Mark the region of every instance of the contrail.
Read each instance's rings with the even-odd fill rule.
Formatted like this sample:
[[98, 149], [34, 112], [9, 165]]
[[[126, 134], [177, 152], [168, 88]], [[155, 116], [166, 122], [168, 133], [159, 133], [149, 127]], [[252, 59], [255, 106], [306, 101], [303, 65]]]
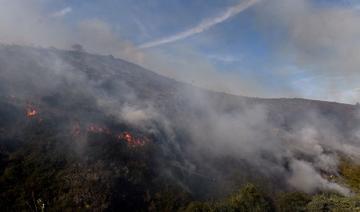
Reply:
[[202, 32], [207, 30], [216, 25], [221, 23], [234, 16], [240, 13], [260, 1], [261, 0], [247, 0], [244, 2], [242, 2], [236, 5], [229, 8], [223, 13], [215, 17], [207, 19], [201, 22], [201, 23], [194, 27], [178, 33], [174, 35], [156, 40], [148, 42], [142, 44], [137, 48], [149, 48], [168, 43], [174, 42], [178, 40], [184, 39], [191, 36]]
[[62, 17], [66, 15], [71, 12], [72, 12], [72, 8], [71, 7], [67, 7], [63, 9], [52, 14], [51, 16], [54, 17]]

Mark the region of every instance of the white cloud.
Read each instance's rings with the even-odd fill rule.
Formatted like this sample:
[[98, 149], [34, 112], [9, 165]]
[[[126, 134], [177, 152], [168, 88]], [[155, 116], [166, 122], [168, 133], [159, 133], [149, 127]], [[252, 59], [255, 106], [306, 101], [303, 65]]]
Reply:
[[225, 63], [232, 63], [242, 61], [242, 57], [237, 57], [230, 55], [222, 55], [212, 54], [207, 57], [211, 60], [219, 61]]
[[63, 17], [68, 14], [72, 12], [72, 8], [71, 7], [68, 7], [64, 8], [58, 11], [53, 13], [53, 14], [50, 15], [53, 17]]
[[229, 8], [224, 12], [218, 16], [209, 18], [205, 20], [196, 26], [194, 27], [178, 33], [174, 35], [145, 43], [140, 45], [139, 48], [149, 48], [168, 43], [171, 43], [179, 40], [184, 39], [193, 35], [198, 34], [211, 28], [218, 24], [219, 24], [240, 13], [260, 1], [261, 0], [247, 0], [244, 2], [242, 2], [236, 5]]
[[357, 87], [359, 78], [360, 56], [360, 15], [357, 10], [354, 10], [353, 5], [327, 6], [315, 6], [312, 0], [274, 0], [265, 2], [256, 8], [256, 20], [259, 21], [257, 25], [265, 37], [272, 37], [271, 32], [278, 31], [281, 37], [270, 41], [274, 48], [271, 54], [284, 61], [289, 63], [305, 71], [302, 75], [308, 78], [299, 82], [300, 92], [305, 89], [308, 94], [305, 98], [315, 98], [324, 100], [354, 102], [356, 95], [348, 95], [345, 91]]

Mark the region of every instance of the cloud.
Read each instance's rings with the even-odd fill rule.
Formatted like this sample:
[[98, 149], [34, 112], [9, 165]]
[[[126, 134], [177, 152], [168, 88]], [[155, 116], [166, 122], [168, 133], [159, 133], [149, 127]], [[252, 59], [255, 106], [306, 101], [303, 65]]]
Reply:
[[[314, 7], [310, 0], [293, 1], [279, 0], [275, 0], [263, 5], [258, 14], [259, 18], [263, 23], [258, 26], [265, 26], [262, 31], [267, 34], [270, 29], [280, 29], [287, 32], [281, 41], [281, 45], [277, 45], [282, 54], [291, 54], [298, 65], [305, 67], [312, 68], [312, 71], [320, 71], [353, 70], [358, 67], [358, 59], [349, 59], [359, 54], [355, 54], [359, 49], [357, 43], [360, 31], [360, 27], [356, 27], [360, 17], [352, 10], [348, 7]], [[268, 21], [271, 16], [273, 21]]]
[[53, 17], [62, 17], [72, 12], [72, 8], [71, 7], [67, 7], [65, 8], [64, 8], [58, 11], [53, 13], [53, 14], [50, 15]]
[[[296, 87], [301, 87], [300, 91], [305, 90], [309, 95], [304, 94], [306, 98], [316, 98], [324, 100], [341, 101], [353, 103], [354, 99], [333, 95], [343, 93], [347, 90], [351, 90], [357, 88], [360, 63], [360, 28], [358, 23], [360, 22], [360, 14], [354, 8], [354, 4], [347, 5], [327, 4], [319, 6], [311, 0], [290, 1], [286, 0], [274, 0], [265, 2], [255, 9], [257, 23], [256, 26], [263, 35], [270, 40], [266, 41], [273, 46], [271, 54], [275, 60], [279, 59], [281, 63], [288, 63], [297, 67], [305, 72], [302, 76], [311, 77], [317, 77], [307, 83], [301, 83]], [[275, 38], [271, 38], [273, 32], [277, 32], [281, 35]]]
[[235, 57], [231, 55], [224, 55], [210, 54], [212, 55], [208, 55], [208, 58], [212, 60], [224, 63], [231, 63], [238, 62], [242, 61], [242, 57]]
[[178, 33], [174, 35], [156, 40], [144, 43], [139, 46], [139, 48], [149, 48], [158, 46], [163, 44], [170, 43], [180, 40], [184, 39], [193, 35], [198, 34], [207, 30], [217, 25], [242, 12], [255, 4], [261, 0], [247, 0], [244, 2], [242, 2], [236, 5], [229, 8], [223, 13], [215, 17], [209, 18], [205, 20], [196, 26], [194, 27]]

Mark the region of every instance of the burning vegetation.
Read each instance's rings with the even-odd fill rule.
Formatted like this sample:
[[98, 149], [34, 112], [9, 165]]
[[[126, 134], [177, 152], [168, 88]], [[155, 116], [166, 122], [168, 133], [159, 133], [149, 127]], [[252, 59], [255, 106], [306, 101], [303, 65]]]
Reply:
[[78, 122], [77, 122], [73, 125], [72, 130], [72, 135], [76, 136], [77, 137], [84, 134], [97, 134], [106, 135], [114, 138], [118, 141], [126, 142], [126, 144], [130, 147], [141, 147], [147, 144], [150, 140], [143, 136], [136, 136], [129, 132], [130, 131], [118, 132], [114, 131], [105, 126], [98, 125], [92, 123], [87, 126], [83, 128], [82, 128], [80, 123]]
[[[25, 114], [27, 118], [36, 120], [36, 121], [40, 123], [41, 122], [44, 120], [39, 116], [39, 111], [38, 107], [37, 107], [33, 104], [32, 103], [28, 103], [26, 106], [25, 110]], [[15, 97], [14, 98], [15, 100]]]
[[[150, 140], [143, 136], [137, 136], [128, 131], [117, 132], [105, 126], [93, 123], [83, 125], [80, 121], [76, 120], [72, 125], [71, 130], [71, 134], [76, 137], [78, 137], [82, 135], [91, 134], [97, 134], [106, 135], [114, 138], [118, 141], [125, 142], [128, 146], [132, 148], [137, 147], [141, 147], [147, 144]], [[35, 119], [39, 121], [37, 122], [41, 122], [42, 120], [39, 116], [39, 111], [38, 107], [35, 107], [35, 105], [31, 103], [27, 103], [26, 107], [25, 108], [26, 117], [30, 119]]]
[[106, 127], [104, 127], [93, 124], [90, 124], [87, 128], [87, 132], [102, 134], [110, 135], [113, 133]]
[[145, 138], [134, 137], [130, 132], [123, 132], [122, 134], [118, 136], [118, 138], [126, 141], [128, 145], [128, 146], [132, 147], [136, 147], [143, 146], [149, 141]]
[[[272, 100], [244, 99], [253, 107], [263, 103], [269, 106], [269, 110], [236, 110], [238, 101], [235, 97], [210, 94], [214, 101], [194, 105], [184, 97], [172, 95], [166, 83], [148, 83], [146, 74], [130, 75], [131, 65], [128, 69], [116, 69], [124, 66], [110, 62], [109, 67], [121, 77], [106, 80], [107, 70], [98, 69], [103, 58], [74, 52], [64, 52], [66, 60], [73, 66], [75, 71], [88, 74], [91, 83], [75, 80], [68, 85], [80, 85], [76, 87], [66, 86], [40, 92], [26, 91], [40, 95], [35, 98], [27, 96], [34, 104], [12, 96], [7, 99], [0, 98], [0, 138], [2, 142], [0, 148], [0, 203], [3, 211], [37, 211], [45, 209], [59, 211], [83, 210], [100, 211], [122, 209], [126, 211], [207, 211], [254, 211], [274, 211], [271, 207], [275, 204], [279, 211], [295, 211], [295, 203], [299, 211], [320, 211], [316, 208], [338, 207], [337, 211], [359, 211], [359, 199], [337, 196], [314, 195], [287, 193], [278, 198], [273, 194], [297, 189], [286, 185], [289, 175], [296, 176], [296, 184], [306, 183], [319, 188], [336, 183], [350, 185], [356, 195], [360, 194], [359, 168], [351, 161], [339, 168], [340, 172], [334, 174], [313, 166], [311, 162], [329, 158], [324, 147], [320, 157], [304, 154], [313, 149], [308, 148], [309, 133], [296, 134], [298, 122], [293, 122], [314, 108], [333, 114], [332, 120], [340, 120], [336, 126], [355, 126], [352, 113], [347, 110], [348, 106], [318, 103], [311, 107], [306, 100]], [[140, 96], [139, 100], [147, 100], [156, 102], [154, 109], [140, 113], [135, 109], [127, 122], [117, 122], [112, 111], [107, 111], [108, 107], [99, 107], [98, 100], [117, 99], [109, 105], [121, 110], [119, 103], [127, 101], [127, 90], [118, 88], [114, 82], [125, 78], [127, 85], [134, 85], [135, 94]], [[304, 138], [302, 155], [289, 153], [287, 146], [279, 147], [276, 139], [295, 134], [286, 138], [294, 145], [298, 138]], [[231, 192], [241, 188], [247, 181], [264, 185], [264, 189], [249, 185], [228, 198]], [[136, 123], [143, 123], [148, 114], [152, 120], [137, 128]], [[19, 70], [27, 66], [16, 59], [14, 71], [19, 63]], [[294, 157], [300, 166], [292, 166], [289, 157]], [[330, 137], [335, 137], [330, 130], [324, 130]], [[248, 150], [254, 151], [253, 157], [247, 154]], [[4, 84], [9, 80], [2, 80], [0, 93]], [[77, 145], [75, 141], [90, 141]], [[147, 124], [151, 125], [150, 131], [145, 128]], [[22, 58], [23, 54], [17, 55], [13, 58]], [[103, 99], [102, 93], [110, 94]], [[315, 147], [324, 144], [315, 142]], [[39, 79], [37, 74], [31, 79]], [[104, 82], [112, 86], [102, 86]], [[121, 92], [113, 95], [113, 90]], [[46, 121], [38, 125], [42, 118]], [[10, 81], [9, 86], [17, 85]], [[128, 110], [119, 112], [128, 114]], [[47, 58], [46, 54], [39, 59]], [[199, 110], [205, 112], [198, 115]], [[272, 129], [271, 134], [266, 133]], [[5, 58], [0, 61], [10, 60]], [[47, 66], [44, 71], [49, 71]], [[302, 171], [296, 172], [301, 167]]]
[[38, 115], [38, 111], [33, 105], [29, 104], [26, 109], [26, 116], [30, 118], [35, 117]]

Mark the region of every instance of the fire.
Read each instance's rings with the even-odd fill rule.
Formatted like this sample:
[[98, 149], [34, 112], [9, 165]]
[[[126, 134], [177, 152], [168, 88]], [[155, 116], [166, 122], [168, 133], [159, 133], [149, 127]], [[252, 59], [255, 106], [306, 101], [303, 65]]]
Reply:
[[[144, 137], [135, 136], [129, 132], [127, 131], [121, 133], [117, 132], [113, 132], [108, 128], [106, 126], [102, 126], [95, 124], [89, 124], [85, 129], [81, 127], [81, 125], [79, 121], [75, 121], [74, 125], [73, 125], [71, 130], [71, 134], [75, 136], [79, 136], [83, 133], [81, 132], [100, 134], [108, 135], [121, 141], [125, 141], [127, 143], [128, 147], [134, 148], [135, 147], [141, 147], [145, 145], [148, 141], [148, 139]], [[26, 109], [26, 116], [29, 118], [33, 118], [37, 117], [37, 120], [41, 123], [42, 119], [38, 117], [39, 113], [39, 112], [33, 104], [29, 103], [28, 102]]]
[[112, 134], [110, 130], [109, 129], [105, 127], [99, 126], [92, 124], [88, 126], [87, 131], [89, 132], [101, 134], [108, 134], [108, 135]]
[[125, 140], [126, 143], [131, 147], [135, 147], [144, 146], [146, 144], [147, 140], [143, 138], [143, 139], [136, 137], [135, 137], [129, 132], [124, 132], [117, 137], [120, 139]]
[[[120, 133], [114, 132], [112, 131], [108, 128], [107, 127], [94, 124], [90, 124], [85, 128], [85, 132], [90, 133], [108, 135], [120, 141], [126, 142], [127, 145], [132, 148], [145, 146], [144, 145], [148, 142], [148, 139], [144, 137], [139, 137], [135, 136], [129, 132], [127, 131]], [[72, 130], [72, 134], [75, 136], [79, 136], [83, 133], [81, 132], [83, 131], [79, 122], [77, 122], [73, 125]]]
[[44, 120], [40, 117], [39, 116], [39, 111], [33, 104], [29, 103], [27, 103], [27, 105], [25, 109], [25, 114], [27, 118], [37, 120], [38, 123], [40, 123]]
[[37, 111], [34, 109], [31, 109], [27, 110], [27, 116], [29, 117], [36, 116], [37, 115]]
[[38, 115], [38, 111], [36, 110], [34, 106], [30, 105], [28, 105], [26, 109], [26, 116], [30, 118], [33, 117], [37, 116]]

